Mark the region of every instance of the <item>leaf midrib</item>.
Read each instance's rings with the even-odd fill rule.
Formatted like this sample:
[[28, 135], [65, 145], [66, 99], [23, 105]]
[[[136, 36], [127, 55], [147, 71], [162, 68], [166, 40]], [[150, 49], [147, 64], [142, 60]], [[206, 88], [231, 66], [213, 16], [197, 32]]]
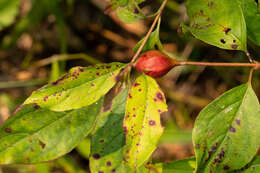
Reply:
[[[120, 68], [114, 71], [112, 71], [109, 73], [107, 73], [103, 75], [98, 78], [95, 78], [84, 83], [78, 85], [74, 87], [70, 87], [65, 89], [66, 92], [70, 92], [71, 90], [76, 89], [82, 86], [82, 85], [86, 85], [85, 84], [100, 80], [110, 75], [110, 74], [119, 70], [124, 67], [120, 67]], [[32, 103], [36, 101], [42, 100], [42, 98], [31, 98], [29, 103]], [[57, 92], [56, 92], [46, 95], [40, 97], [49, 97], [55, 93], [57, 94], [62, 92], [62, 90]], [[37, 95], [36, 95], [37, 97], [39, 96]], [[30, 98], [29, 96], [28, 100]], [[113, 76], [115, 76], [114, 74]], [[26, 104], [26, 101], [25, 102]]]
[[[38, 135], [39, 132], [44, 129], [52, 125], [56, 122], [60, 121], [64, 118], [68, 116], [74, 112], [75, 111], [79, 111], [78, 110], [74, 110], [74, 111], [68, 113], [69, 114], [63, 114], [65, 115], [60, 117], [56, 119], [55, 119], [50, 123], [49, 123], [35, 131], [34, 131], [31, 133], [25, 133], [28, 135], [26, 136], [23, 138], [22, 138], [16, 142], [11, 145], [7, 147], [2, 150], [0, 150], [0, 153], [4, 152], [7, 149], [14, 147], [14, 145], [15, 145], [23, 141], [29, 137], [31, 135], [36, 135], [34, 136]], [[20, 133], [14, 133], [9, 135], [7, 136], [10, 136], [14, 134], [22, 134]], [[7, 137], [6, 135], [5, 137]]]

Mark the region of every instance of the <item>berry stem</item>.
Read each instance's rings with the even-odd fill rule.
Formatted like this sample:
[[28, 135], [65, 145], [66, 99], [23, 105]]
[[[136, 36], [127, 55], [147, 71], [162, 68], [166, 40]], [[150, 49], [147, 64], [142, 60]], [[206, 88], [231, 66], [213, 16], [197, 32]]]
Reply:
[[260, 68], [260, 63], [233, 63], [217, 62], [199, 62], [185, 61], [181, 61], [176, 63], [179, 65], [185, 65], [202, 66], [214, 66], [231, 67], [249, 67]]

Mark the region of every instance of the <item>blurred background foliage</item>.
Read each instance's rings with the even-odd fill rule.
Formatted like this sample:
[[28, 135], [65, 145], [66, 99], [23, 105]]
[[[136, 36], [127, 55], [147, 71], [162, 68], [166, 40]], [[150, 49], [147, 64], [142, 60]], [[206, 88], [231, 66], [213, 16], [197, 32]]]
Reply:
[[[103, 13], [109, 2], [108, 0], [0, 0], [0, 124], [2, 124], [33, 90], [38, 88], [49, 81], [55, 80], [73, 66], [85, 66], [102, 62], [106, 63], [116, 61], [129, 62], [134, 53], [133, 49], [135, 45], [145, 34], [148, 30], [153, 18], [149, 18], [133, 24], [127, 24], [120, 21], [115, 12]], [[157, 79], [166, 95], [169, 111], [162, 117], [165, 130], [157, 149], [152, 156], [155, 161], [169, 161], [194, 156], [191, 140], [191, 132], [195, 118], [202, 108], [225, 91], [247, 81], [249, 68], [203, 67], [177, 67], [162, 78]], [[189, 22], [185, 8], [185, 2], [181, 0], [170, 0], [167, 4], [162, 16], [160, 31], [160, 37], [164, 50], [168, 51], [172, 56], [185, 60], [200, 61], [206, 61], [247, 62], [246, 55], [239, 51], [227, 51], [209, 45], [195, 39], [181, 31], [180, 24]], [[12, 165], [0, 167], [0, 173], [82, 173], [89, 172], [88, 161], [90, 142], [88, 137], [74, 150], [66, 156], [51, 162], [34, 165]], [[153, 14], [161, 4], [162, 0], [147, 0], [139, 5], [145, 14]], [[258, 96], [260, 96], [260, 73], [258, 69], [254, 74], [253, 86]], [[249, 42], [249, 51], [256, 60], [260, 60], [260, 49], [253, 44]]]

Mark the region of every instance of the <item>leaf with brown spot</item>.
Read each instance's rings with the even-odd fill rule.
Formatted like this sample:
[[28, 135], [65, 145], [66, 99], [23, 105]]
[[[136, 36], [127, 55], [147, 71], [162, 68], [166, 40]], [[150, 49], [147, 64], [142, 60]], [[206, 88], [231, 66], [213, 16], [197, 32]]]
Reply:
[[[105, 112], [101, 112], [97, 119], [96, 125], [94, 129], [91, 141], [92, 144], [91, 147], [90, 168], [92, 173], [97, 173], [102, 170], [105, 173], [111, 173], [113, 169], [117, 172], [129, 172], [129, 169], [123, 164], [123, 160], [122, 151], [125, 145], [125, 139], [124, 130], [122, 125], [124, 116], [126, 99], [128, 96], [128, 92], [129, 88], [126, 88], [120, 92], [111, 102], [111, 108]], [[97, 160], [96, 158], [97, 154], [99, 156]]]
[[[163, 132], [163, 128], [160, 121], [160, 113], [158, 112], [159, 108], [161, 112], [167, 111], [167, 107], [163, 92], [162, 92], [157, 83], [154, 79], [146, 75], [142, 75], [137, 78], [130, 91], [131, 98], [128, 97], [127, 102], [124, 121], [123, 125], [126, 130], [126, 146], [124, 149], [124, 156], [126, 161], [129, 166], [133, 168], [137, 168], [147, 162], [149, 158], [157, 146], [157, 144]], [[157, 101], [153, 100], [156, 96]], [[139, 85], [135, 86], [137, 82]]]
[[234, 172], [236, 173], [259, 173], [260, 171], [260, 156], [256, 156], [253, 160], [244, 167], [241, 169]]
[[[32, 94], [24, 103], [25, 104], [37, 103], [41, 107], [56, 111], [62, 111], [81, 108], [89, 105], [97, 101], [109, 91], [117, 82], [115, 79], [118, 74], [120, 73], [121, 69], [125, 67], [125, 64], [114, 62], [116, 63], [104, 64], [98, 64], [94, 66], [84, 67], [75, 67], [71, 69], [68, 73], [59, 79], [55, 83], [50, 83], [35, 91]], [[111, 68], [103, 68], [108, 66]]]
[[[195, 122], [192, 136], [194, 145], [197, 165], [197, 172], [202, 173], [218, 173], [231, 172], [242, 168], [251, 161], [257, 152], [260, 142], [260, 106], [257, 98], [250, 84], [243, 84], [226, 92], [203, 109], [200, 113]], [[195, 147], [199, 145], [201, 147]]]
[[[36, 109], [34, 104], [25, 105], [15, 114], [10, 117], [0, 128], [0, 164], [28, 163], [36, 163], [49, 161], [57, 158], [69, 152], [89, 134], [93, 126], [97, 116], [101, 110], [103, 99], [101, 99], [97, 102], [83, 108], [75, 110], [62, 112], [56, 112], [43, 108], [38, 108]], [[7, 129], [11, 129], [12, 133], [6, 133]]]
[[[187, 11], [190, 21], [190, 25], [189, 30], [196, 38], [201, 40], [209, 44], [216, 46], [220, 48], [232, 50], [247, 50], [247, 31], [246, 24], [242, 10], [240, 5], [237, 0], [188, 0], [186, 4]], [[233, 43], [235, 39], [235, 44]]]

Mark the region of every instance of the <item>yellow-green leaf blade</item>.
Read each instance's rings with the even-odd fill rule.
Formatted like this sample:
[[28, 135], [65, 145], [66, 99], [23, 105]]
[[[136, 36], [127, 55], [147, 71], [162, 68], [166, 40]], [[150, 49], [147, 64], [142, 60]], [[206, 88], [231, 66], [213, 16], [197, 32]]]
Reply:
[[98, 116], [96, 125], [92, 135], [91, 144], [92, 142], [91, 149], [90, 166], [91, 172], [95, 173], [104, 172], [102, 173], [121, 172], [130, 172], [130, 169], [127, 168], [123, 160], [123, 149], [125, 146], [125, 136], [123, 128], [123, 121], [127, 96], [129, 88], [127, 88], [122, 91], [113, 99], [112, 104], [109, 110], [103, 110], [99, 116]]
[[109, 64], [98, 64], [94, 66], [86, 67], [76, 67], [72, 68], [69, 72], [62, 77], [56, 81], [49, 84], [33, 92], [31, 96], [26, 100], [24, 104], [36, 103], [42, 107], [45, 108], [56, 111], [62, 111], [81, 108], [85, 106], [89, 105], [95, 102], [104, 95], [114, 86], [117, 81], [117, 76], [119, 75], [120, 71], [125, 65], [121, 63], [111, 63]]
[[89, 106], [80, 109], [63, 112], [56, 112], [41, 108], [37, 105], [33, 104], [26, 105], [17, 113], [9, 118], [0, 128], [0, 164], [23, 163], [33, 163], [44, 162], [55, 159], [69, 152], [82, 140], [89, 134], [103, 103], [103, 98]]
[[163, 93], [154, 79], [146, 75], [140, 75], [136, 80], [132, 87], [128, 96], [124, 121], [124, 126], [126, 133], [126, 146], [124, 150], [124, 156], [126, 161], [128, 165], [132, 167], [137, 168], [142, 165], [148, 160], [152, 153], [156, 148], [158, 142], [163, 132], [163, 128], [160, 121], [160, 113], [167, 111], [167, 107], [165, 98]]

